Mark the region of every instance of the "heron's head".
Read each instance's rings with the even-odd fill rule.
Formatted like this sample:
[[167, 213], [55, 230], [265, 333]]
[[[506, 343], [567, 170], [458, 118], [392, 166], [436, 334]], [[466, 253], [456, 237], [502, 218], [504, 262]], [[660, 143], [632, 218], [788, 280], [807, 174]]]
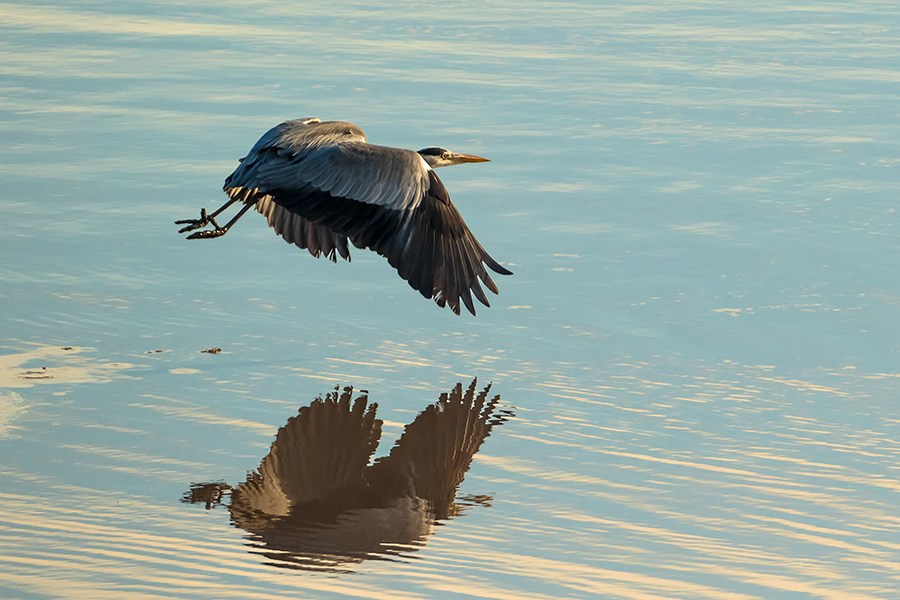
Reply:
[[488, 162], [489, 159], [473, 155], [454, 153], [443, 148], [435, 147], [429, 147], [418, 151], [427, 164], [433, 168], [443, 167], [472, 162]]

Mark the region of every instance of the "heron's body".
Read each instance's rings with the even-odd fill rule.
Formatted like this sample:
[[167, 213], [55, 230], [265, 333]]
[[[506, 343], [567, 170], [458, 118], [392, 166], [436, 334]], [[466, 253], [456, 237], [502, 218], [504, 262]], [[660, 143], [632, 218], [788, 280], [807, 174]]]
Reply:
[[[473, 295], [485, 305], [489, 305], [478, 279], [496, 294], [497, 289], [484, 266], [502, 274], [512, 274], [490, 257], [470, 232], [433, 168], [466, 162], [484, 162], [482, 158], [429, 147], [418, 152], [369, 144], [360, 128], [345, 122], [324, 122], [310, 118], [284, 122], [265, 133], [224, 184], [230, 202], [208, 217], [203, 210], [199, 220], [179, 221], [189, 224], [182, 232], [203, 227], [212, 222], [216, 229], [193, 233], [190, 238], [219, 237], [251, 206], [266, 217], [270, 226], [283, 238], [316, 256], [351, 258], [348, 241], [358, 248], [368, 248], [383, 256], [416, 291], [459, 314], [461, 300], [474, 315]], [[222, 228], [213, 218], [236, 200], [245, 204], [239, 214]]]

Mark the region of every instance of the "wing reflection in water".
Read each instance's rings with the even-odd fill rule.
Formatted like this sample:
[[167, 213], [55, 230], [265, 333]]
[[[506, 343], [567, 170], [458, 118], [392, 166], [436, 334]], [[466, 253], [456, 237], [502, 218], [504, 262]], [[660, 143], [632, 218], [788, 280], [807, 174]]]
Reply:
[[352, 399], [352, 387], [326, 394], [304, 407], [278, 431], [276, 438], [257, 470], [248, 474], [247, 480], [233, 488], [223, 483], [192, 484], [182, 501], [206, 504], [206, 508], [221, 504], [224, 496], [230, 495], [229, 509], [233, 524], [249, 532], [250, 545], [277, 567], [338, 571], [366, 559], [386, 559], [419, 549], [438, 521], [458, 515], [466, 503], [486, 504], [490, 497], [474, 497], [455, 503], [456, 493], [477, 451], [493, 427], [513, 415], [509, 410], [497, 408], [499, 394], [487, 401], [490, 385], [476, 395], [474, 379], [465, 392], [461, 383], [423, 411], [409, 424], [389, 455], [369, 464], [380, 438], [382, 421], [376, 418], [377, 404], [369, 404], [365, 394]]

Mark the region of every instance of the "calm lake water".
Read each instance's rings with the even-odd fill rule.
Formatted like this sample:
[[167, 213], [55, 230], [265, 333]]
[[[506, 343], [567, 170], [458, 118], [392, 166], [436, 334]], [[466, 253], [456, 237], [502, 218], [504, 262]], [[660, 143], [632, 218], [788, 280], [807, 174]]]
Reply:
[[[900, 295], [897, 196], [900, 185], [900, 11], [890, 2], [655, 2], [323, 3], [84, 1], [0, 3], [0, 598], [366, 598], [887, 599], [900, 597]], [[490, 158], [492, 162], [441, 170], [441, 177], [481, 244], [516, 275], [495, 278], [501, 293], [474, 317], [440, 309], [414, 291], [377, 255], [357, 250], [350, 264], [316, 260], [277, 238], [258, 214], [247, 215], [224, 239], [187, 242], [173, 222], [222, 203], [221, 182], [265, 130], [283, 120], [307, 116], [352, 121], [375, 143], [415, 149], [437, 145]], [[381, 422], [377, 457], [391, 453], [395, 484], [425, 489], [410, 472], [457, 449], [462, 464], [437, 471], [456, 501], [437, 511], [386, 486], [381, 497], [325, 503], [321, 513], [296, 515], [284, 499], [313, 488], [325, 459], [338, 460], [350, 444], [310, 443], [316, 415], [347, 386], [367, 400]], [[432, 416], [468, 414], [473, 430], [464, 444]]]

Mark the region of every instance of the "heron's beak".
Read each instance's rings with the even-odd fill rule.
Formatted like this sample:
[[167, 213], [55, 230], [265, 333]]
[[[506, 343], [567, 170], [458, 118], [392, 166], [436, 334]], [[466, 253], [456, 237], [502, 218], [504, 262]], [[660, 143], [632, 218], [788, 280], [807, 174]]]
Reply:
[[461, 164], [463, 163], [478, 162], [489, 162], [489, 159], [473, 155], [454, 153], [453, 158]]

